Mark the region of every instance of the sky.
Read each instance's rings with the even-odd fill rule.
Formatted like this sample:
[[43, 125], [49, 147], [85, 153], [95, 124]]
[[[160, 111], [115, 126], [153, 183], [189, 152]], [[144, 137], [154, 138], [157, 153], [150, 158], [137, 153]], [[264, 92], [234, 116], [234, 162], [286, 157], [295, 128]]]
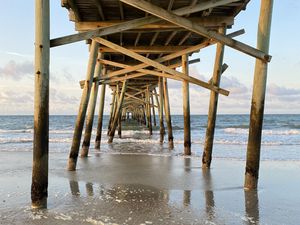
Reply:
[[[0, 26], [2, 31], [0, 37], [0, 115], [33, 115], [34, 77], [33, 67], [34, 55], [34, 0], [11, 0], [1, 2], [0, 17]], [[300, 16], [300, 0], [286, 0], [284, 1], [274, 1], [273, 16], [271, 33], [270, 52], [272, 59], [268, 69], [268, 78], [265, 108], [265, 113], [271, 114], [282, 113], [300, 113], [300, 45], [298, 41], [300, 34], [299, 28]], [[81, 90], [79, 86], [79, 80], [85, 79], [88, 56], [88, 47], [84, 41], [51, 49], [50, 68], [50, 114], [63, 114], [72, 115], [77, 113], [81, 95]], [[229, 97], [220, 96], [219, 101], [218, 114], [246, 114], [250, 112], [255, 59], [226, 46], [225, 51], [224, 62], [230, 66], [222, 76], [221, 87], [230, 91]], [[241, 29], [245, 29], [246, 33], [235, 39], [255, 47], [260, 4], [260, 0], [251, 0], [246, 11], [242, 11], [236, 18], [234, 26], [227, 33]], [[67, 9], [61, 7], [61, 0], [51, 0], [51, 38], [62, 36], [75, 33], [73, 22], [69, 21]], [[207, 82], [211, 77], [213, 69], [215, 50], [214, 45], [192, 55], [191, 58], [200, 58], [201, 62], [190, 66], [190, 75]], [[190, 100], [191, 114], [207, 114], [210, 91], [195, 85], [190, 85]], [[169, 80], [169, 90], [171, 109], [171, 114], [182, 114], [182, 91], [180, 82]], [[107, 90], [105, 108], [105, 113], [109, 113], [110, 95], [109, 88]]]

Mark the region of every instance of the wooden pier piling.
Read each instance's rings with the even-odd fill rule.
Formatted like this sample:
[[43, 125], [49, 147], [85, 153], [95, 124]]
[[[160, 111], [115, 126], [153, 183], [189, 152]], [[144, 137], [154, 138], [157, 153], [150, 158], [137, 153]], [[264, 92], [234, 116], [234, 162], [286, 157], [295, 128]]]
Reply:
[[[218, 93], [211, 91], [210, 95], [210, 99], [208, 115], [208, 120], [207, 125], [206, 136], [204, 145], [204, 149], [202, 157], [202, 167], [205, 168], [210, 168], [212, 158], [213, 144], [215, 127], [216, 121], [218, 102]], [[217, 43], [215, 61], [213, 74], [212, 81], [211, 79], [212, 84], [218, 87], [220, 86], [220, 82], [221, 78], [223, 61], [224, 53], [224, 44], [220, 43]], [[220, 29], [219, 27], [219, 33], [225, 35], [226, 31], [225, 27], [221, 27]]]
[[153, 124], [156, 128], [156, 120], [155, 109], [155, 105], [153, 96], [153, 92], [151, 92], [151, 98], [152, 110], [153, 120]]
[[115, 113], [111, 127], [111, 129], [109, 135], [108, 143], [112, 143], [115, 134], [116, 126], [117, 128], [117, 123], [119, 119], [119, 116], [121, 112], [122, 105], [126, 90], [127, 82], [127, 80], [126, 79], [123, 83], [121, 93], [118, 102], [115, 112]]
[[164, 99], [165, 117], [167, 125], [168, 133], [168, 138], [169, 148], [172, 149], [174, 148], [173, 137], [172, 125], [170, 109], [169, 98], [168, 91], [167, 78], [163, 78], [163, 82], [164, 98]]
[[[90, 141], [92, 133], [92, 129], [93, 125], [94, 117], [95, 110], [97, 99], [99, 85], [99, 81], [96, 81], [93, 84], [91, 94], [89, 106], [88, 111], [88, 115], [86, 121], [85, 131], [84, 138], [82, 145], [81, 153], [80, 156], [83, 157], [87, 157], [90, 145]], [[102, 72], [102, 65], [100, 62], [102, 55], [101, 53], [98, 53], [98, 58], [96, 64], [95, 73], [94, 77], [98, 79], [99, 80], [100, 77]]]
[[88, 65], [86, 78], [84, 88], [82, 94], [79, 110], [76, 121], [73, 138], [72, 144], [69, 156], [68, 166], [68, 170], [72, 171], [76, 170], [76, 166], [80, 144], [82, 133], [83, 127], [90, 95], [91, 87], [92, 86], [95, 67], [97, 57], [98, 53], [99, 44], [97, 42], [93, 41], [92, 42], [90, 52]]
[[164, 126], [163, 115], [164, 99], [163, 88], [163, 78], [159, 78], [159, 84], [158, 82], [159, 90], [159, 113], [160, 129], [160, 143], [163, 143], [164, 139], [165, 130]]
[[32, 208], [47, 208], [48, 186], [48, 163], [49, 141], [49, 71], [50, 49], [50, 17], [49, 0], [35, 0], [35, 85], [34, 108], [34, 129], [33, 152], [32, 182], [31, 187], [31, 204]]
[[[99, 110], [98, 117], [97, 130], [95, 142], [95, 149], [100, 149], [101, 139], [102, 134], [103, 118], [104, 106], [105, 102], [105, 98], [106, 84], [102, 84], [101, 87], [99, 102]], [[103, 73], [101, 74], [105, 75], [107, 70], [106, 70], [105, 66], [103, 69]]]
[[[183, 81], [182, 84], [183, 103], [183, 107], [184, 127], [184, 155], [191, 155], [191, 139], [190, 120], [190, 111], [189, 92], [189, 84], [187, 81]], [[186, 54], [184, 55], [182, 55], [182, 71], [186, 76], [190, 76], [189, 75], [188, 55]]]
[[[267, 74], [268, 63], [264, 60], [256, 59], [253, 86], [252, 100], [250, 118], [249, 135], [248, 139], [247, 154], [244, 189], [256, 189], [257, 187], [259, 173], [260, 155], [261, 141], [263, 121], [264, 111], [265, 94], [266, 90]], [[259, 21], [258, 27], [257, 42], [257, 48], [267, 54], [269, 51], [269, 46], [271, 26], [273, 4], [273, 0], [262, 0], [261, 5]]]

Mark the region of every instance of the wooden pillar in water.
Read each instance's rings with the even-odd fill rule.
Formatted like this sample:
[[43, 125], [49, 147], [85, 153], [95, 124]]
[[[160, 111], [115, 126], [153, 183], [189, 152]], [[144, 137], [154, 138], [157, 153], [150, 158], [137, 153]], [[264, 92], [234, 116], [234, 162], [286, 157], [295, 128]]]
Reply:
[[108, 135], [111, 129], [111, 125], [113, 118], [115, 108], [116, 92], [117, 91], [113, 91], [112, 96], [113, 94], [112, 98], [110, 111], [110, 115], [108, 124], [108, 128], [107, 135]]
[[[189, 84], [187, 81], [183, 81], [182, 84], [183, 102], [183, 106], [184, 126], [184, 155], [191, 155], [191, 140], [190, 121], [190, 112], [189, 93]], [[184, 55], [182, 55], [182, 72], [187, 76], [189, 76], [189, 71], [188, 66], [189, 68], [188, 61], [188, 55], [186, 54]]]
[[152, 121], [151, 112], [151, 108], [150, 93], [149, 86], [147, 86], [146, 95], [146, 101], [147, 103], [146, 108], [147, 114], [148, 126], [150, 135], [152, 135], [153, 131], [152, 130]]
[[164, 103], [163, 84], [163, 78], [159, 78], [159, 103], [160, 101], [159, 108], [159, 113], [160, 129], [160, 143], [163, 143], [165, 131], [163, 119], [163, 111]]
[[[101, 87], [99, 103], [99, 108], [98, 119], [97, 130], [95, 142], [95, 149], [100, 149], [101, 139], [102, 131], [103, 119], [103, 115], [105, 99], [106, 84], [102, 84]], [[104, 66], [102, 75], [106, 75], [106, 69]]]
[[111, 129], [109, 134], [109, 138], [108, 143], [112, 143], [114, 137], [117, 124], [122, 107], [123, 100], [125, 95], [127, 83], [127, 80], [126, 80], [123, 82], [122, 89], [117, 106], [115, 112], [115, 113], [112, 124]]
[[68, 170], [72, 171], [76, 170], [76, 166], [80, 144], [82, 133], [83, 127], [90, 95], [91, 88], [93, 81], [93, 77], [95, 68], [96, 60], [98, 53], [98, 49], [99, 45], [96, 41], [92, 41], [88, 65], [86, 78], [84, 88], [82, 94], [79, 110], [76, 121], [75, 127], [72, 144], [69, 156], [68, 166]]
[[[206, 136], [204, 145], [204, 149], [202, 157], [202, 167], [205, 168], [210, 168], [212, 157], [213, 145], [214, 135], [216, 120], [217, 113], [218, 99], [219, 94], [217, 92], [211, 91], [210, 95], [210, 99], [208, 115], [208, 120], [207, 125]], [[220, 86], [221, 75], [222, 73], [222, 68], [224, 52], [224, 45], [220, 43], [217, 43], [215, 61], [213, 75], [212, 80], [212, 84], [218, 87]], [[221, 27], [220, 29], [219, 27], [219, 33], [223, 34], [227, 33], [225, 27]]]
[[155, 107], [153, 95], [153, 92], [151, 92], [151, 101], [152, 107], [153, 121], [154, 126], [156, 126], [156, 122]]
[[122, 114], [121, 112], [119, 117], [118, 124], [118, 137], [121, 138], [122, 136], [122, 121], [121, 123], [122, 119]]
[[49, 140], [49, 72], [50, 50], [50, 17], [49, 0], [36, 0], [35, 3], [35, 86], [34, 109], [34, 127], [33, 158], [32, 177], [31, 194], [32, 208], [47, 208], [48, 184], [48, 162]]
[[164, 97], [164, 101], [165, 115], [168, 131], [168, 136], [169, 148], [172, 149], [174, 148], [173, 139], [172, 125], [171, 118], [170, 109], [169, 98], [168, 91], [167, 78], [163, 78], [163, 83]]
[[[91, 98], [90, 96], [90, 101], [87, 118], [86, 121], [85, 131], [84, 138], [82, 145], [81, 154], [80, 156], [83, 157], [87, 157], [90, 145], [90, 141], [91, 137], [95, 110], [98, 92], [99, 86], [99, 81], [95, 81], [93, 84]], [[99, 79], [101, 75], [102, 71], [102, 65], [99, 60], [101, 60], [102, 56], [102, 55], [99, 51], [98, 55], [98, 59], [96, 65], [95, 71], [95, 75], [94, 77]]]
[[[267, 77], [267, 71], [268, 63], [265, 61], [256, 58], [253, 87], [252, 100], [250, 119], [249, 133], [247, 151], [247, 155], [245, 177], [245, 181], [244, 185], [245, 189], [256, 189], [257, 187], [259, 172], [260, 157], [261, 139], [263, 122], [264, 108], [265, 97]], [[269, 50], [269, 46], [271, 25], [273, 4], [273, 0], [262, 0], [261, 5], [259, 21], [258, 27], [257, 42], [257, 48], [262, 51], [268, 54]]]

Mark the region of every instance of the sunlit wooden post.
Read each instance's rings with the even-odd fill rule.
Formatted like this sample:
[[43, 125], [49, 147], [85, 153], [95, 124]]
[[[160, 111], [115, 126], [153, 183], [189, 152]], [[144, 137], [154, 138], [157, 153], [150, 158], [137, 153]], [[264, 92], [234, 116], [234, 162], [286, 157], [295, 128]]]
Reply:
[[[102, 134], [103, 116], [105, 100], [105, 98], [106, 84], [102, 84], [101, 87], [99, 102], [99, 108], [98, 119], [97, 130], [95, 142], [95, 149], [100, 149], [101, 139]], [[103, 69], [103, 73], [101, 74], [106, 75], [107, 71], [105, 67]]]
[[35, 3], [35, 86], [34, 109], [34, 130], [33, 153], [32, 181], [31, 192], [32, 208], [47, 208], [48, 184], [48, 162], [49, 140], [49, 72], [50, 50], [50, 17], [49, 0], [36, 0]]
[[111, 128], [111, 124], [113, 119], [113, 116], [115, 108], [116, 92], [117, 91], [113, 91], [112, 96], [111, 106], [110, 111], [110, 115], [108, 124], [108, 128], [107, 135], [109, 134]]
[[159, 112], [160, 128], [160, 143], [163, 143], [164, 139], [165, 130], [164, 126], [163, 115], [164, 99], [163, 88], [163, 78], [159, 78], [159, 84], [158, 82], [159, 88], [159, 101], [160, 103], [159, 108]]
[[156, 126], [156, 122], [155, 107], [153, 95], [153, 92], [151, 92], [151, 100], [152, 108], [153, 122], [154, 126]]
[[[82, 145], [81, 154], [80, 156], [83, 157], [87, 157], [90, 145], [90, 141], [92, 133], [93, 122], [94, 120], [94, 116], [96, 105], [98, 92], [99, 86], [99, 81], [95, 81], [93, 84], [91, 97], [90, 98], [90, 102], [88, 110], [88, 114], [87, 116], [85, 129], [84, 138]], [[99, 79], [101, 75], [102, 71], [102, 64], [98, 61], [102, 59], [102, 55], [99, 51], [98, 56], [98, 60], [96, 64], [95, 72], [95, 76], [94, 77]]]
[[[190, 112], [189, 93], [189, 84], [187, 81], [183, 81], [182, 84], [183, 103], [183, 107], [184, 127], [184, 154], [187, 155], [191, 155], [191, 140], [190, 121]], [[186, 76], [190, 76], [189, 75], [188, 55], [186, 54], [184, 55], [182, 55], [182, 71]]]
[[92, 42], [90, 52], [88, 65], [86, 78], [84, 88], [82, 94], [79, 110], [76, 121], [74, 133], [73, 138], [72, 145], [69, 156], [68, 166], [68, 170], [72, 171], [76, 170], [76, 166], [80, 144], [84, 122], [88, 105], [90, 95], [91, 87], [92, 86], [95, 67], [98, 51], [99, 44], [97, 42], [93, 41]]
[[108, 143], [112, 143], [114, 137], [117, 124], [122, 107], [123, 100], [125, 95], [127, 85], [127, 81], [126, 79], [123, 83], [122, 88], [119, 99], [118, 100], [118, 104], [117, 104], [113, 120], [111, 127], [111, 130], [110, 130]]
[[152, 135], [153, 131], [152, 130], [152, 123], [151, 108], [150, 93], [149, 86], [147, 86], [146, 93], [146, 101], [147, 103], [146, 108], [147, 114], [148, 126], [150, 135]]
[[168, 136], [169, 148], [172, 149], [174, 148], [173, 140], [173, 136], [172, 125], [170, 109], [169, 98], [168, 91], [167, 78], [163, 78], [163, 82], [164, 98], [164, 99], [165, 117], [167, 125], [168, 131]]
[[[247, 155], [245, 177], [245, 183], [244, 185], [245, 189], [256, 189], [257, 187], [259, 172], [260, 156], [261, 140], [263, 120], [264, 110], [265, 95], [266, 89], [267, 75], [267, 71], [268, 63], [260, 59], [256, 59], [253, 86], [252, 101], [250, 117], [249, 136], [248, 138]], [[271, 24], [272, 16], [273, 0], [262, 0], [261, 3], [260, 15], [258, 27], [257, 44], [257, 48], [265, 53], [269, 53], [269, 47]]]
[[[219, 94], [217, 92], [211, 91], [210, 95], [210, 99], [208, 115], [208, 120], [207, 125], [206, 136], [204, 145], [204, 149], [202, 159], [202, 167], [205, 168], [210, 168], [212, 158], [213, 144], [215, 127], [216, 121], [218, 102], [218, 98]], [[218, 87], [220, 86], [220, 82], [221, 78], [222, 68], [224, 52], [224, 45], [220, 43], [217, 43], [216, 53], [214, 66], [214, 70], [212, 80], [212, 84]], [[222, 28], [219, 28], [219, 33], [221, 34], [225, 34], [226, 30], [224, 27], [220, 27]]]

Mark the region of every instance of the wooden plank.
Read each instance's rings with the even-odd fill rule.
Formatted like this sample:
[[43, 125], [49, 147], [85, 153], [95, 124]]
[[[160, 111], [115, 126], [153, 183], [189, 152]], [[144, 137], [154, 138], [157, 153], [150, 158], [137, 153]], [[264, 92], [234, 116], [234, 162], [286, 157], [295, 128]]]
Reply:
[[188, 81], [203, 87], [207, 89], [212, 90], [224, 95], [229, 95], [229, 91], [223, 89], [212, 85], [200, 80], [190, 76], [186, 76], [182, 73], [167, 67], [157, 62], [152, 60], [133, 52], [126, 49], [120, 46], [101, 38], [94, 38], [93, 40], [97, 41], [99, 43], [107, 46], [123, 53], [124, 54], [136, 59], [148, 65], [152, 66], [161, 70], [174, 76]]
[[[213, 28], [221, 26], [225, 24], [229, 26], [233, 25], [234, 23], [234, 17], [228, 16], [215, 16], [213, 17], [192, 17], [188, 19], [190, 19], [194, 22], [200, 25], [207, 27]], [[102, 28], [105, 28], [111, 26], [115, 26], [122, 23], [128, 22], [131, 20], [107, 20], [105, 21], [83, 22], [76, 22], [75, 25], [75, 30], [79, 32], [85, 32], [91, 30]], [[165, 29], [180, 29], [180, 26], [177, 25], [166, 21], [161, 21], [150, 24], [147, 24], [137, 27], [131, 29], [137, 32], [140, 31], [157, 31]]]
[[208, 38], [211, 38], [228, 46], [232, 48], [264, 61], [270, 62], [271, 56], [267, 54], [260, 50], [254, 48], [248, 45], [228, 37], [224, 35], [218, 34], [217, 32], [208, 30], [208, 29], [202, 26], [198, 25], [183, 17], [181, 17], [171, 12], [169, 12], [153, 4], [147, 2], [143, 0], [120, 0], [126, 3], [139, 9], [152, 14], [156, 16], [185, 28], [191, 31], [204, 36]]
[[[149, 16], [133, 20], [107, 27], [84, 32], [78, 34], [68, 35], [63, 37], [55, 38], [50, 40], [50, 47], [54, 47], [58, 46], [72, 43], [84, 40], [91, 39], [95, 37], [99, 37], [128, 30], [148, 24], [149, 24], [162, 20], [154, 16]], [[207, 3], [201, 3], [193, 7], [184, 7], [173, 11], [175, 14], [181, 16], [187, 14], [198, 12], [209, 8], [218, 6], [226, 4], [237, 1], [238, 0], [221, 0], [215, 3], [215, 0], [212, 0]]]
[[[177, 52], [191, 47], [193, 46], [162, 46], [157, 45], [153, 46], [122, 46], [125, 48], [131, 51], [138, 53], [146, 54], [147, 53], [155, 54], [166, 53], [170, 53]], [[115, 50], [105, 46], [101, 46], [99, 49], [100, 52], [107, 53], [119, 53], [119, 52]]]

